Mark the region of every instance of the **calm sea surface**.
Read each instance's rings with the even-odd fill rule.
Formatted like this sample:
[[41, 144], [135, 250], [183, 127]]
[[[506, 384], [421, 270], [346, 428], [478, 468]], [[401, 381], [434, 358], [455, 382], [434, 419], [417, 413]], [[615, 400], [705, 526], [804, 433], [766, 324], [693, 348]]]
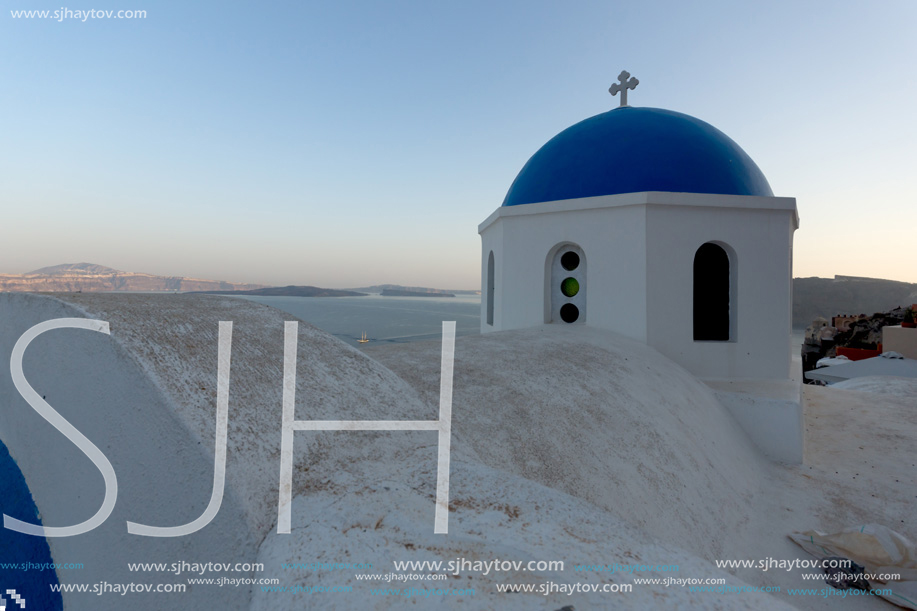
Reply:
[[421, 297], [383, 297], [376, 294], [363, 297], [273, 297], [251, 296], [239, 297], [274, 307], [300, 318], [352, 345], [357, 345], [363, 331], [371, 343], [386, 342], [405, 342], [441, 338], [443, 321], [456, 321], [457, 336], [476, 334], [480, 333], [480, 314], [481, 300], [479, 295], [460, 295], [453, 298]]
[[[362, 297], [239, 297], [274, 307], [304, 320], [354, 346], [364, 331], [371, 342], [406, 342], [441, 338], [442, 321], [457, 321], [457, 336], [478, 334], [480, 330], [480, 311], [481, 299], [479, 295], [461, 295], [451, 298], [383, 297], [375, 294]], [[791, 336], [791, 352], [797, 359], [803, 338], [804, 329], [793, 329]]]

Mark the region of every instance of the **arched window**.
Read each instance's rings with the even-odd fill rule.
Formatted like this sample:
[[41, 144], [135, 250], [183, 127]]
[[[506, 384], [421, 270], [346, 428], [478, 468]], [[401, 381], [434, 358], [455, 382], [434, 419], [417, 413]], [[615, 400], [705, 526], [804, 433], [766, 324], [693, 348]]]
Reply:
[[495, 277], [495, 261], [493, 251], [490, 251], [488, 259], [486, 282], [486, 323], [492, 326], [494, 323]]
[[582, 249], [576, 245], [567, 243], [553, 249], [553, 256], [549, 254], [549, 267], [547, 271], [548, 281], [547, 294], [550, 300], [550, 316], [547, 321], [571, 324], [586, 322], [586, 258]]
[[693, 333], [695, 341], [730, 341], [731, 314], [730, 256], [723, 247], [714, 243], [705, 243], [695, 252], [693, 272], [694, 276], [693, 291]]

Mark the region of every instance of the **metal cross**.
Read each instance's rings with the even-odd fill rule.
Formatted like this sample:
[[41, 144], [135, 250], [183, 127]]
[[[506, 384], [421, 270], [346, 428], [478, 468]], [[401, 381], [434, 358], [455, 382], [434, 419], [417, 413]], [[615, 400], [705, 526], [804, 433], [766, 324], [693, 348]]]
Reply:
[[609, 89], [610, 94], [613, 96], [619, 92], [621, 93], [620, 106], [625, 108], [627, 105], [627, 89], [635, 89], [639, 82], [637, 78], [631, 78], [631, 74], [624, 69], [618, 76], [619, 83], [614, 83]]

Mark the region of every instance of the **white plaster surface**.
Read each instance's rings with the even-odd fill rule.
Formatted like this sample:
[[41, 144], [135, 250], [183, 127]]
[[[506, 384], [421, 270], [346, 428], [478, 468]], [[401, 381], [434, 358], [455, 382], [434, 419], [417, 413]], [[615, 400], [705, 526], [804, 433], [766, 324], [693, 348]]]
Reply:
[[[264, 577], [278, 577], [283, 585], [360, 585], [352, 573], [282, 570], [281, 562], [372, 562], [388, 573], [394, 560], [476, 558], [563, 560], [568, 563], [659, 562], [682, 565], [678, 577], [715, 577], [714, 559], [805, 558], [785, 534], [812, 529], [832, 532], [857, 523], [878, 521], [914, 539], [912, 488], [917, 439], [913, 397], [805, 387], [808, 454], [804, 465], [779, 465], [764, 458], [709, 387], [644, 343], [583, 325], [571, 332], [552, 326], [461, 338], [456, 342], [450, 536], [433, 535], [437, 434], [430, 432], [296, 432], [292, 535], [275, 535], [281, 396], [283, 313], [247, 301], [207, 296], [72, 295], [60, 296], [0, 295], [0, 358], [7, 358], [14, 339], [35, 321], [84, 313], [111, 322], [112, 337], [76, 332], [33, 345], [24, 362], [27, 379], [111, 458], [122, 486], [114, 516], [93, 534], [51, 542], [55, 562], [86, 562], [90, 569], [60, 573], [63, 582], [120, 581], [175, 582], [165, 575], [126, 572], [126, 561], [266, 562]], [[440, 342], [372, 347], [366, 355], [302, 323], [296, 419], [435, 419], [439, 395]], [[78, 512], [91, 513], [101, 499], [101, 476], [14, 394], [3, 375], [0, 435], [20, 464], [47, 524], [74, 519]], [[478, 580], [474, 599], [414, 599], [414, 604], [460, 609], [597, 608], [732, 608], [888, 609], [880, 600], [756, 595], [693, 595], [681, 588], [641, 588], [631, 595], [567, 599], [495, 594], [494, 584], [605, 579], [607, 574], [580, 575], [568, 568], [562, 576], [501, 574]], [[197, 517], [209, 498], [212, 473], [217, 321], [234, 320], [226, 499], [215, 522], [192, 537], [163, 541], [127, 535], [124, 520], [171, 526]], [[187, 595], [168, 597], [168, 608], [341, 609], [403, 608], [405, 600], [368, 596], [368, 584], [361, 593], [294, 595], [196, 585]], [[736, 570], [728, 583], [812, 588], [796, 572]], [[65, 609], [122, 609], [120, 597], [70, 597]], [[131, 601], [136, 608], [162, 608], [163, 598]]]
[[837, 390], [848, 390], [885, 395], [891, 395], [903, 398], [917, 398], [917, 378], [889, 376], [865, 376], [863, 377], [853, 378], [833, 384], [831, 388]]
[[[454, 403], [456, 447], [472, 447], [485, 466], [530, 480], [579, 499], [646, 533], [641, 541], [679, 547], [706, 560], [722, 559], [807, 558], [785, 535], [813, 528], [829, 532], [859, 523], [880, 522], [914, 539], [911, 485], [917, 471], [909, 458], [917, 452], [917, 423], [913, 419], [914, 393], [906, 399], [809, 387], [803, 390], [808, 441], [806, 463], [797, 465], [775, 463], [761, 456], [725, 407], [716, 400], [713, 390], [643, 343], [584, 326], [574, 333], [547, 324], [539, 328], [461, 338], [456, 346]], [[416, 386], [427, 401], [435, 395], [434, 367], [425, 365], [438, 347], [433, 343], [373, 347], [366, 351]], [[883, 600], [781, 596], [751, 602], [757, 608], [775, 608], [783, 602], [804, 609], [888, 609]], [[751, 585], [790, 588], [822, 587], [820, 582], [804, 581], [797, 572], [743, 569], [730, 572]], [[610, 541], [596, 550], [606, 558], [652, 557], [654, 553]], [[725, 599], [715, 596], [701, 601], [680, 600], [685, 608], [746, 604], [741, 595]], [[640, 599], [614, 598], [615, 608], [647, 608]], [[411, 559], [390, 536], [388, 558]], [[545, 557], [566, 548], [550, 539]], [[545, 501], [560, 502], [555, 493], [544, 493]], [[777, 398], [791, 391], [780, 388], [771, 391]], [[504, 503], [522, 495], [499, 495]], [[487, 487], [468, 487], [481, 495]], [[454, 491], [457, 499], [463, 494], [460, 484]], [[668, 600], [655, 608], [669, 608]]]
[[[767, 593], [722, 596], [688, 592], [687, 588], [635, 586], [631, 593], [550, 594], [497, 594], [496, 584], [632, 584], [634, 575], [573, 571], [571, 563], [602, 564], [613, 559], [628, 564], [677, 564], [680, 570], [667, 576], [701, 575], [724, 578], [737, 588], [747, 584], [688, 552], [653, 540], [644, 532], [592, 504], [512, 474], [461, 460], [453, 465], [452, 481], [455, 489], [449, 537], [434, 535], [430, 526], [432, 519], [430, 473], [365, 465], [366, 471], [357, 477], [337, 478], [334, 487], [300, 495], [294, 502], [295, 512], [315, 516], [310, 524], [294, 527], [290, 536], [270, 535], [262, 547], [259, 561], [274, 566], [284, 562], [337, 562], [372, 563], [374, 569], [365, 573], [387, 574], [393, 569], [392, 560], [434, 561], [511, 559], [520, 561], [566, 559], [565, 571], [492, 572], [486, 575], [466, 570], [459, 577], [402, 582], [356, 580], [353, 571], [286, 571], [287, 579], [309, 587], [351, 586], [354, 592], [319, 594], [303, 592], [287, 595], [254, 592], [252, 611], [319, 608], [332, 610], [430, 608], [524, 611], [535, 609], [558, 609], [571, 604], [577, 609], [792, 609]], [[474, 596], [411, 598], [367, 595], [371, 588], [408, 588], [474, 588]], [[429, 460], [408, 451], [402, 456], [403, 462], [425, 464]]]
[[774, 460], [790, 463], [802, 463], [804, 456], [804, 423], [800, 382], [796, 380], [705, 380], [706, 384], [715, 390], [717, 398], [730, 412], [761, 451]]
[[[254, 562], [260, 541], [274, 525], [277, 507], [281, 413], [283, 320], [292, 318], [278, 310], [243, 300], [203, 295], [70, 294], [60, 295], [0, 294], [0, 362], [8, 364], [12, 346], [24, 330], [41, 321], [61, 317], [94, 317], [110, 322], [111, 336], [79, 330], [50, 331], [34, 341], [23, 359], [26, 378], [47, 401], [104, 452], [118, 475], [119, 494], [114, 512], [101, 527], [84, 536], [49, 540], [55, 562], [83, 562], [87, 569], [59, 572], [61, 583], [174, 583], [167, 575], [130, 572], [126, 562]], [[411, 388], [391, 372], [340, 341], [306, 324], [300, 324], [296, 419], [375, 419], [381, 414], [401, 414], [406, 419], [434, 419], [436, 411], [420, 402]], [[8, 373], [0, 378], [0, 435], [24, 473], [45, 525], [68, 525], [85, 519], [97, 511], [103, 492], [101, 475], [84, 455], [35, 413], [14, 389]], [[209, 526], [188, 537], [160, 539], [127, 535], [126, 520], [154, 526], [176, 526], [195, 520], [207, 506], [212, 490], [216, 395], [217, 337], [219, 320], [234, 320], [230, 388], [226, 492], [220, 512]], [[169, 606], [176, 609], [237, 608], [250, 588], [198, 587], [186, 594], [169, 598]], [[333, 445], [330, 435], [297, 435], [294, 464], [302, 467]], [[124, 601], [118, 596], [69, 596], [66, 609], [123, 609]]]
[[870, 358], [808, 371], [804, 374], [807, 379], [820, 380], [832, 384], [861, 377], [880, 377], [917, 378], [917, 360], [906, 358], [887, 358], [883, 356], [878, 356]]
[[[718, 527], [741, 533], [755, 496], [763, 484], [759, 475], [767, 462], [707, 386], [642, 343], [590, 327], [545, 325], [539, 328], [464, 338], [456, 344], [453, 399], [453, 430], [456, 448], [470, 448], [486, 466], [513, 473], [580, 498], [612, 512], [620, 510], [627, 520], [669, 542], [715, 555], [735, 553], [744, 546], [741, 536], [725, 539], [709, 536]], [[416, 387], [426, 401], [435, 401], [436, 386], [425, 382], [436, 375], [435, 344], [424, 342], [366, 350]], [[635, 506], [654, 507], [654, 511], [631, 511]]]

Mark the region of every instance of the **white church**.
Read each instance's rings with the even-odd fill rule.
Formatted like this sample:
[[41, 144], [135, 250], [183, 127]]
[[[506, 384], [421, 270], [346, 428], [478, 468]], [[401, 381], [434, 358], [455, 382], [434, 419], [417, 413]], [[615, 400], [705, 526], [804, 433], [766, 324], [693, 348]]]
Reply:
[[[772, 457], [793, 462], [802, 461], [803, 439], [799, 389], [791, 380], [790, 351], [793, 235], [799, 224], [795, 198], [775, 197], [763, 173], [741, 147], [718, 129], [694, 117], [668, 110], [627, 106], [627, 91], [639, 83], [624, 70], [609, 91], [622, 94], [619, 107], [570, 126], [542, 146], [521, 169], [501, 205], [478, 227], [482, 240], [482, 333], [552, 324], [604, 328], [648, 344], [724, 393], [720, 397], [750, 434]], [[767, 397], [731, 393], [753, 388]]]

